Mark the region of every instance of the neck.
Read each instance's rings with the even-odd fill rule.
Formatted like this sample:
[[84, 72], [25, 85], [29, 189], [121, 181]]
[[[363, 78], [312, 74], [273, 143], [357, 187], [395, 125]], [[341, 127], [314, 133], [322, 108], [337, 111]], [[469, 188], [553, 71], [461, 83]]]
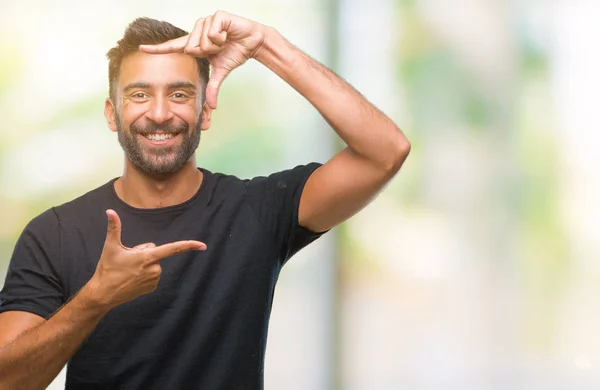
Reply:
[[184, 166], [181, 170], [163, 178], [158, 178], [148, 175], [137, 168], [126, 158], [126, 162], [123, 175], [118, 179], [114, 183], [115, 190], [120, 199], [132, 207], [145, 209], [162, 208], [177, 205], [185, 202], [192, 198], [197, 192], [203, 179], [203, 175], [201, 171], [197, 169], [195, 162], [195, 158], [191, 158]]

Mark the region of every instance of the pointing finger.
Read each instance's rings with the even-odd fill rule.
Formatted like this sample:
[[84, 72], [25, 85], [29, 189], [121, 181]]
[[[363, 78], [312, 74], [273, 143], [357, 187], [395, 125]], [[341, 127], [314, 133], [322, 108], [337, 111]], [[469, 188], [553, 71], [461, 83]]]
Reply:
[[157, 247], [151, 250], [151, 254], [154, 259], [153, 263], [157, 262], [165, 258], [185, 252], [195, 250], [206, 250], [206, 244], [202, 242], [190, 240], [191, 241], [182, 241], [171, 243], [165, 244]]
[[152, 45], [140, 45], [139, 48], [140, 51], [151, 54], [166, 54], [170, 53], [183, 52], [188, 40], [190, 34], [184, 36], [164, 42], [160, 44]]

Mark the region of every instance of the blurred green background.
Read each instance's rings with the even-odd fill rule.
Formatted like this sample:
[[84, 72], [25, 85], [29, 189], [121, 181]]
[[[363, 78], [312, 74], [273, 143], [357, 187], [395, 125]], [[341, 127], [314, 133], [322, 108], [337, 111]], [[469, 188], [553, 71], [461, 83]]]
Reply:
[[[276, 293], [267, 346], [266, 389], [588, 389], [600, 387], [600, 306], [595, 299], [600, 291], [600, 206], [600, 164], [595, 92], [600, 84], [599, 24], [593, 18], [600, 10], [600, 3], [592, 1], [358, 0], [288, 0], [284, 1], [224, 0], [217, 7], [272, 26], [307, 53], [330, 66], [397, 122], [412, 142], [412, 153], [398, 176], [372, 205], [296, 256], [284, 269]], [[108, 131], [102, 112], [108, 91], [106, 51], [116, 43], [127, 24], [137, 16], [152, 16], [190, 30], [195, 20], [218, 9], [205, 3], [179, 0], [142, 2], [107, 0], [100, 3], [30, 0], [15, 2], [0, 0], [0, 211], [0, 285], [16, 240], [29, 220], [51, 206], [66, 202], [120, 174], [124, 158], [114, 134]], [[224, 83], [211, 130], [204, 134], [197, 154], [199, 166], [243, 177], [261, 175], [311, 161], [325, 162], [340, 146], [333, 133], [308, 103], [261, 65], [252, 61], [234, 72]], [[64, 372], [50, 388], [62, 388]]]

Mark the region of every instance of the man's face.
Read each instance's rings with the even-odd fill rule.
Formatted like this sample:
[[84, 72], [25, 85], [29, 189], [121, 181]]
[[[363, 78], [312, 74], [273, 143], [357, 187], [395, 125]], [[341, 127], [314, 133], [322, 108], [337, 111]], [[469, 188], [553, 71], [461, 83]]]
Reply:
[[196, 62], [192, 57], [182, 54], [151, 55], [143, 53], [135, 53], [123, 58], [117, 83], [114, 119], [114, 126], [118, 134], [118, 139], [128, 159], [140, 170], [154, 177], [164, 177], [180, 170], [188, 161], [194, 157], [194, 153], [199, 144], [202, 121], [202, 87]]

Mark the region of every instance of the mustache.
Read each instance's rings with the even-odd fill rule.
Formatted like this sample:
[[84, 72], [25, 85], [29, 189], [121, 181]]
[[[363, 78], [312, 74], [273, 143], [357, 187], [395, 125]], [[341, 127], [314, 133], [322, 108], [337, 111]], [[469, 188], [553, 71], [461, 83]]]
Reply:
[[173, 123], [163, 124], [158, 124], [154, 122], [149, 122], [143, 125], [135, 123], [133, 123], [129, 126], [131, 131], [145, 136], [153, 133], [160, 132], [167, 134], [177, 135], [177, 134], [186, 132], [189, 130], [189, 126], [186, 122], [182, 122], [178, 124]]

